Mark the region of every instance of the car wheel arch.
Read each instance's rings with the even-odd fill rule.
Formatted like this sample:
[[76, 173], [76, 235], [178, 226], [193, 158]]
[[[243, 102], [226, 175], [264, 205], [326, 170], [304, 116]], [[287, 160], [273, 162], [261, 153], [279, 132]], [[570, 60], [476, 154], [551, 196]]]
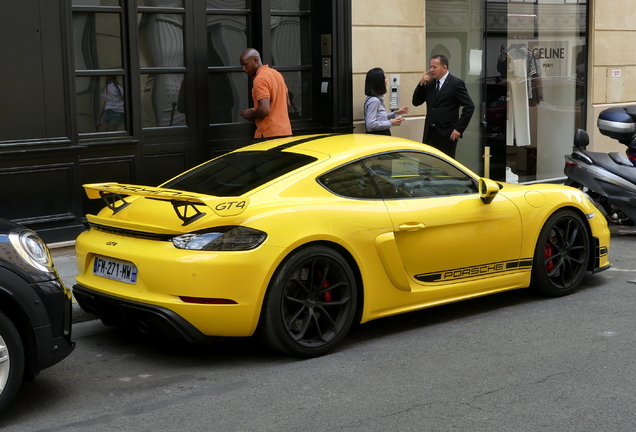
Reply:
[[[560, 296], [569, 294], [577, 288], [585, 272], [593, 268], [591, 263], [595, 256], [594, 239], [590, 225], [584, 213], [579, 209], [573, 206], [562, 206], [546, 214], [546, 218], [542, 223], [537, 237], [535, 241], [535, 250], [532, 257], [533, 262], [531, 274], [530, 287], [551, 296]], [[560, 250], [566, 251], [563, 258], [558, 258], [560, 264], [555, 264], [546, 270], [544, 266], [548, 266], [544, 253], [541, 249], [545, 246], [546, 236], [551, 236], [546, 229], [561, 231], [564, 229], [561, 225], [565, 220], [568, 231], [570, 227], [569, 220], [577, 223], [585, 230], [581, 238], [585, 239], [583, 244], [574, 237], [567, 236], [569, 240], [558, 242], [559, 237], [555, 237], [556, 243], [550, 242], [550, 259], [560, 257]], [[572, 250], [587, 247], [587, 262], [576, 270], [577, 262], [576, 255], [571, 255], [570, 249], [574, 245]], [[557, 248], [556, 253], [552, 253], [553, 247]], [[566, 265], [566, 261], [570, 263]]]
[[[554, 209], [546, 216], [545, 220], [542, 225], [543, 226], [552, 215], [559, 211], [570, 210], [574, 212], [585, 222], [584, 224], [590, 245], [594, 245], [594, 238], [592, 233], [592, 229], [588, 220], [585, 213], [579, 208], [574, 206], [565, 206]], [[588, 262], [588, 270], [592, 270], [593, 259], [595, 258], [595, 251], [593, 247], [590, 247], [590, 256]], [[536, 240], [538, 242], [538, 236]]]
[[33, 334], [32, 323], [22, 307], [1, 285], [0, 288], [0, 312], [4, 313], [13, 324], [18, 332], [22, 341], [25, 358], [25, 362], [24, 379], [31, 381], [34, 379], [36, 366], [35, 338]]
[[[346, 261], [348, 263], [355, 278], [358, 298], [353, 325], [361, 323], [364, 301], [364, 289], [361, 271], [357, 262], [353, 256], [346, 248], [339, 244], [331, 241], [315, 240], [301, 245], [289, 251], [272, 272], [272, 276], [268, 282], [268, 287], [278, 268], [284, 265], [286, 261], [302, 250], [305, 249], [316, 246], [321, 246], [329, 248], [340, 254]], [[263, 300], [261, 300], [261, 310], [259, 318], [259, 322], [260, 324], [263, 312]]]

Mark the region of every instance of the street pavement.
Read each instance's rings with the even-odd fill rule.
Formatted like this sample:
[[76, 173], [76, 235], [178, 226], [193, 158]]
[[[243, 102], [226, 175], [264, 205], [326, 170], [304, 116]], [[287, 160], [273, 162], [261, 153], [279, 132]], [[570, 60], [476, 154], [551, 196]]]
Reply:
[[[560, 431], [597, 432], [634, 430], [636, 336], [633, 316], [636, 309], [636, 238], [628, 228], [612, 227], [611, 270], [586, 276], [576, 294], [559, 298], [548, 298], [528, 290], [516, 290], [372, 321], [353, 328], [339, 348], [329, 355], [309, 360], [294, 360], [261, 345], [255, 338], [230, 338], [214, 344], [193, 344], [105, 326], [97, 319], [73, 324], [73, 337], [78, 346], [69, 358], [42, 372], [33, 383], [24, 383], [12, 408], [0, 417], [1, 432], [97, 432], [248, 431], [270, 432], [289, 431], [344, 432], [425, 431], [429, 432], [468, 431], [515, 432]], [[72, 247], [53, 247], [54, 258], [65, 284], [72, 286], [77, 271]]]

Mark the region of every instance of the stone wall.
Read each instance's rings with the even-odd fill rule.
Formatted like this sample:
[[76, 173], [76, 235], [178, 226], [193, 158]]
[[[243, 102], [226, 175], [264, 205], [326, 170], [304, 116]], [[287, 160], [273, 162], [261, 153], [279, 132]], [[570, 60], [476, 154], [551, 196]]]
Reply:
[[587, 127], [592, 143], [592, 148], [596, 151], [617, 151], [624, 154], [625, 147], [617, 142], [600, 134], [596, 125], [598, 114], [605, 108], [630, 104], [636, 104], [636, 51], [634, 47], [636, 39], [636, 2], [632, 0], [597, 0], [592, 2], [590, 9], [590, 16], [589, 69], [590, 79], [588, 91], [588, 110]]
[[[354, 116], [355, 132], [365, 133], [363, 105], [365, 99], [364, 84], [367, 71], [375, 67], [381, 67], [387, 75], [400, 73], [400, 97], [402, 106], [410, 106], [411, 110], [402, 126], [392, 128], [393, 135], [420, 141], [422, 137], [423, 122], [425, 111], [423, 106], [415, 108], [411, 106], [411, 99], [414, 88], [424, 72], [428, 69], [428, 60], [426, 54], [425, 0], [352, 0], [352, 25]], [[390, 103], [387, 96], [386, 104]]]

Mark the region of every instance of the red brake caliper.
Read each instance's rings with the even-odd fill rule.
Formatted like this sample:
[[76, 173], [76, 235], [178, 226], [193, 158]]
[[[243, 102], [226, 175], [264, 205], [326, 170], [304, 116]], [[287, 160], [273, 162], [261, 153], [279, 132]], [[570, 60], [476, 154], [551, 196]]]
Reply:
[[[324, 299], [326, 302], [330, 302], [332, 299], [331, 291], [328, 291], [324, 293]], [[322, 288], [326, 288], [330, 286], [330, 284], [326, 279], [325, 281]]]
[[[550, 243], [546, 243], [544, 250], [544, 260], [546, 260], [552, 256], [553, 254], [553, 249]], [[546, 265], [546, 269], [548, 272], [552, 271], [554, 267], [554, 263], [553, 260], [549, 260]]]
[[[326, 302], [330, 302], [332, 299], [331, 291], [328, 291], [324, 293], [323, 297]], [[323, 289], [329, 287], [330, 285], [329, 281], [325, 280], [321, 288]], [[322, 272], [320, 270], [316, 269], [316, 274], [320, 277], [322, 276]]]

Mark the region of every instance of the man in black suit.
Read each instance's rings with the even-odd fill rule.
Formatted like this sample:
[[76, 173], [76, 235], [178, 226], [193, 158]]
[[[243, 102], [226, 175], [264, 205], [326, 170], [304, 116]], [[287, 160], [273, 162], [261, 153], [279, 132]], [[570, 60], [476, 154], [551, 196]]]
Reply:
[[[443, 55], [434, 55], [430, 61], [430, 69], [423, 76], [415, 89], [412, 99], [413, 106], [418, 106], [425, 102], [427, 103], [427, 112], [424, 129], [423, 142], [436, 148], [454, 158], [458, 140], [467, 127], [474, 111], [474, 105], [469, 95], [464, 81], [448, 73], [448, 58]], [[462, 106], [461, 117], [459, 111]]]

